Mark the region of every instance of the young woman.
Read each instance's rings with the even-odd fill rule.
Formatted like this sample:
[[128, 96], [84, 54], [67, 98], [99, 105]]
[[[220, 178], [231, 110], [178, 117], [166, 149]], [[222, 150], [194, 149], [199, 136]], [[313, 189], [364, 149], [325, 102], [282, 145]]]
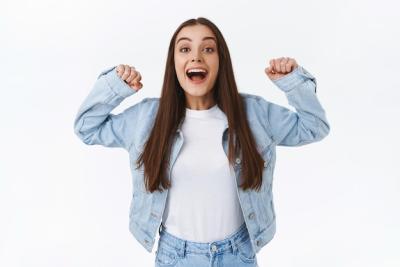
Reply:
[[298, 146], [322, 140], [329, 132], [329, 125], [324, 110], [317, 99], [315, 78], [292, 58], [284, 57], [270, 60], [265, 73], [286, 95], [289, 103], [297, 112], [270, 102], [259, 96], [245, 93], [239, 93], [235, 81], [228, 47], [219, 29], [210, 21], [202, 17], [183, 22], [174, 33], [170, 42], [162, 90], [160, 98], [146, 98], [119, 114], [110, 113], [125, 98], [142, 89], [141, 74], [132, 66], [122, 64], [106, 70], [100, 74], [92, 90], [79, 109], [74, 124], [75, 133], [88, 145], [98, 144], [109, 147], [122, 147], [128, 151], [131, 163], [133, 190], [130, 212], [130, 232], [151, 253], [157, 232], [160, 236], [155, 259], [155, 266], [257, 266], [256, 253], [273, 238], [276, 229], [272, 185], [277, 145], [288, 146]]

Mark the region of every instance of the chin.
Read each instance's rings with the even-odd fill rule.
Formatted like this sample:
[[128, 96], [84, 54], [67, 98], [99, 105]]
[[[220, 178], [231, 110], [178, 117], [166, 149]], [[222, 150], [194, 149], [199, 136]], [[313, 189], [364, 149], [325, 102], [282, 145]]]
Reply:
[[184, 88], [185, 93], [190, 95], [192, 96], [196, 96], [198, 97], [206, 95], [210, 92], [210, 90], [198, 88]]

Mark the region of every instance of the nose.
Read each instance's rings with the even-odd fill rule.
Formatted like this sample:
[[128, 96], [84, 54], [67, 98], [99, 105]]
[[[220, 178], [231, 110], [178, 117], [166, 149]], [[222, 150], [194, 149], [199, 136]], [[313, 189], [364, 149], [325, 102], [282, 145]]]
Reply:
[[201, 53], [198, 51], [194, 51], [192, 55], [193, 58], [192, 58], [191, 62], [195, 62], [195, 61], [199, 62], [203, 61], [201, 60], [202, 56]]

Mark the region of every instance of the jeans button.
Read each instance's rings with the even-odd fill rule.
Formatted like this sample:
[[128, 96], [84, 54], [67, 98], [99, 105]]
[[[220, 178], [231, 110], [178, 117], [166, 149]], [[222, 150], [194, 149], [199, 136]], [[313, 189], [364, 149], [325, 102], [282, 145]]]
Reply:
[[217, 251], [217, 249], [216, 245], [213, 244], [211, 247], [211, 248], [213, 252]]

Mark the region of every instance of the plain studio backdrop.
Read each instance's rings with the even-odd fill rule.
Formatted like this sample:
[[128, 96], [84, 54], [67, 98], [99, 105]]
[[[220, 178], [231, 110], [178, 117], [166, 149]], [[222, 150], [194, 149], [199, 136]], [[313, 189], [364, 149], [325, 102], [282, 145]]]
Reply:
[[398, 17], [399, 4], [395, 1], [224, 1], [15, 1], [7, 0], [0, 3], [1, 143], [0, 166], [0, 267], [111, 267], [154, 266], [156, 244], [151, 255], [133, 238], [128, 229], [128, 215], [132, 189], [128, 153], [122, 149], [86, 145], [73, 133], [73, 121], [79, 106], [88, 94], [101, 71], [119, 64], [132, 64], [142, 73], [144, 87], [138, 93], [126, 99], [112, 112], [117, 113], [147, 97], [160, 97], [169, 40], [178, 25], [186, 19], [203, 16], [215, 22], [225, 37], [230, 50], [239, 91], [258, 95], [291, 109], [283, 92], [276, 87], [263, 72], [270, 59], [284, 56], [293, 58], [317, 78], [317, 95], [327, 114], [331, 127], [330, 134], [321, 142], [299, 147], [278, 147], [273, 189], [277, 220], [277, 231], [273, 240], [257, 254], [259, 265], [273, 267], [400, 267], [400, 183], [399, 178], [400, 90], [399, 73], [400, 21]]

